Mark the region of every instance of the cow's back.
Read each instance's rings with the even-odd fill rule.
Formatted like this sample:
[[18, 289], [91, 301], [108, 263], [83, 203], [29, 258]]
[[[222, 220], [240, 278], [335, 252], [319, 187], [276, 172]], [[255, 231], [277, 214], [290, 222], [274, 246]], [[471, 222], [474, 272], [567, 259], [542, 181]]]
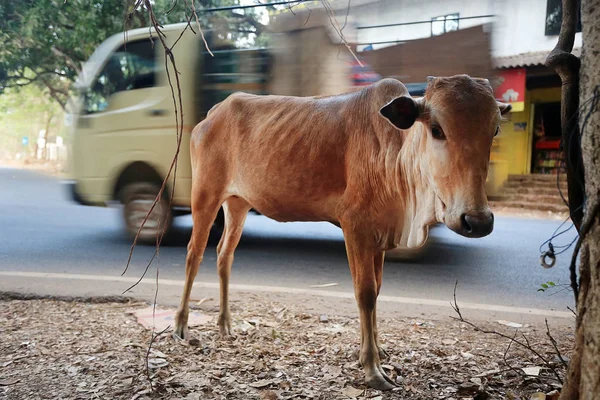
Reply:
[[192, 144], [192, 157], [201, 175], [205, 171], [211, 171], [212, 178], [226, 181], [226, 196], [234, 195], [244, 198], [258, 211], [274, 219], [281, 221], [322, 220], [335, 221], [337, 208], [347, 186], [352, 170], [360, 172], [362, 160], [358, 153], [373, 153], [369, 148], [375, 146], [374, 133], [369, 131], [370, 119], [360, 113], [372, 114], [368, 89], [347, 94], [327, 97], [313, 97], [259, 96], [242, 93], [234, 94], [212, 110], [209, 116], [195, 129]]

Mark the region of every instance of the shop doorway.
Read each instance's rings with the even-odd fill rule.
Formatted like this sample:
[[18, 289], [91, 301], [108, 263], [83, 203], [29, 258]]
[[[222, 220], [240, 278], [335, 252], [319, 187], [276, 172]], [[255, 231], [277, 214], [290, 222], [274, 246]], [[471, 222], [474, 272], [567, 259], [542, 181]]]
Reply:
[[534, 105], [534, 121], [531, 172], [537, 174], [557, 174], [560, 170], [564, 170], [564, 163], [560, 147], [561, 133], [561, 123], [560, 119], [561, 111], [560, 102], [553, 102], [549, 103], [539, 103]]

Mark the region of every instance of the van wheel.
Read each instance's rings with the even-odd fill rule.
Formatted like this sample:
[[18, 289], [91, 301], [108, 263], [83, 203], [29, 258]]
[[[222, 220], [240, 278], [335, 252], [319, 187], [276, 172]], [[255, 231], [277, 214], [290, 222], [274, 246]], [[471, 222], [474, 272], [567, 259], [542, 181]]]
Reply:
[[[123, 217], [127, 233], [133, 239], [137, 234], [143, 222], [153, 205], [157, 195], [160, 190], [160, 186], [153, 183], [144, 182], [142, 183], [133, 183], [126, 185], [122, 192], [121, 199], [123, 206]], [[145, 244], [155, 244], [157, 239], [157, 234], [160, 235], [164, 229], [163, 242], [167, 239], [172, 230], [173, 217], [169, 210], [168, 199], [164, 196], [154, 207], [151, 214], [143, 225], [138, 237], [138, 242]]]

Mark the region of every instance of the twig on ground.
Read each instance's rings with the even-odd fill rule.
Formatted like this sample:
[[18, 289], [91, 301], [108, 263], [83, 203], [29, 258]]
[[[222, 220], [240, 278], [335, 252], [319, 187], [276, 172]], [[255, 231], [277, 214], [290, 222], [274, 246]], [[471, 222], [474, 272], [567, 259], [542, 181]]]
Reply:
[[545, 317], [545, 323], [547, 330], [546, 329], [546, 334], [548, 337], [554, 348], [559, 359], [563, 365], [566, 371], [567, 367], [568, 369], [568, 364], [564, 359], [559, 349], [558, 350], [558, 345], [556, 341], [552, 335], [551, 335], [549, 326], [548, 321]]
[[145, 369], [146, 375], [151, 387], [152, 391], [156, 390], [155, 389], [153, 385], [153, 379], [150, 373], [149, 361], [149, 357], [152, 347], [153, 344], [156, 339], [170, 329], [170, 325], [161, 331], [157, 333], [155, 333], [153, 329], [152, 333], [152, 337], [148, 347], [147, 350], [145, 357]]
[[522, 371], [520, 371], [515, 368], [511, 365], [510, 364], [507, 359], [507, 355], [512, 345], [515, 341], [515, 339], [518, 334], [518, 329], [516, 329], [514, 334], [507, 347], [503, 355], [503, 359], [508, 368], [517, 374], [517, 376], [522, 375]]
[[459, 308], [456, 297], [456, 290], [458, 281], [455, 282], [453, 297], [454, 297], [454, 304], [451, 304], [458, 316], [458, 318], [454, 317], [450, 317], [471, 326], [475, 330], [486, 334], [495, 335], [509, 340], [528, 350], [536, 356], [552, 371], [559, 383], [563, 383], [562, 379], [553, 365], [534, 348], [530, 345], [528, 338], [521, 332], [522, 336], [525, 342], [517, 340], [516, 337], [512, 337], [500, 332], [493, 330], [484, 329], [465, 319], [462, 315]]

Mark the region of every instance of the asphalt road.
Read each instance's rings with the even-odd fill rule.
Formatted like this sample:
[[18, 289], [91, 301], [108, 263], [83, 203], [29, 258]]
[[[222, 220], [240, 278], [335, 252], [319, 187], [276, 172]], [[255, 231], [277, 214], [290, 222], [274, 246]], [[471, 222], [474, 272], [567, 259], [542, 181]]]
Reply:
[[[433, 230], [431, 240], [423, 253], [410, 260], [399, 262], [386, 261], [382, 295], [447, 301], [451, 300], [455, 280], [459, 281], [458, 294], [462, 302], [565, 311], [574, 304], [571, 291], [558, 289], [544, 293], [536, 291], [542, 282], [553, 281], [559, 284], [569, 284], [568, 267], [571, 251], [561, 255], [554, 269], [546, 270], [539, 266], [539, 245], [549, 237], [560, 223], [556, 221], [497, 217], [495, 230], [490, 236], [480, 239], [463, 238], [442, 227]], [[44, 272], [112, 276], [118, 277], [123, 270], [131, 244], [122, 232], [119, 209], [87, 207], [71, 203], [58, 179], [29, 171], [0, 167], [0, 272]], [[341, 230], [327, 223], [277, 223], [262, 216], [250, 215], [247, 221], [242, 239], [237, 251], [232, 274], [232, 284], [265, 285], [289, 288], [308, 288], [312, 285], [338, 283], [326, 289], [330, 291], [353, 292]], [[161, 279], [183, 279], [187, 239], [191, 231], [191, 218], [181, 217], [176, 221], [177, 243], [161, 247], [159, 259]], [[218, 282], [216, 274], [216, 238], [212, 238], [198, 277], [199, 282]], [[125, 276], [139, 277], [153, 251], [153, 247], [137, 246], [131, 267]], [[21, 280], [18, 284], [0, 276], [5, 282], [0, 289], [27, 290], [32, 280]], [[570, 242], [574, 237], [573, 231], [557, 240], [557, 244]]]

